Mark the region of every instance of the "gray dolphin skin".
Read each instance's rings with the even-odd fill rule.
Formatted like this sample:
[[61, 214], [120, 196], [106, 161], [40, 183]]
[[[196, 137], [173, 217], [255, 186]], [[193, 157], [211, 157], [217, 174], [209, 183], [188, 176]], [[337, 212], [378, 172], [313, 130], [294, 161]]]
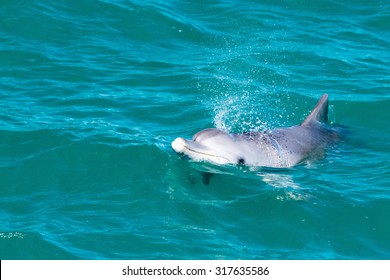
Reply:
[[210, 162], [214, 164], [237, 164], [251, 166], [279, 168], [286, 168], [294, 166], [309, 158], [314, 155], [322, 153], [327, 146], [339, 140], [337, 134], [327, 123], [328, 119], [328, 95], [324, 94], [310, 114], [300, 125], [284, 128], [279, 128], [268, 131], [260, 132], [249, 132], [241, 134], [231, 134], [221, 130], [212, 128], [203, 130], [195, 134], [191, 140], [187, 140], [182, 138], [176, 138], [171, 144], [174, 151], [179, 154], [186, 156], [195, 161], [203, 161]]

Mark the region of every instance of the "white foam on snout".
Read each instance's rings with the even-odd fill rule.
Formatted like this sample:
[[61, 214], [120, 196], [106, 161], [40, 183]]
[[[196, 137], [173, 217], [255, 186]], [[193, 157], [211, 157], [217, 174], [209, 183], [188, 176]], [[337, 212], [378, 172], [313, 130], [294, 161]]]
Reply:
[[171, 145], [174, 151], [178, 153], [182, 153], [185, 149], [185, 141], [184, 139], [179, 137], [180, 138], [177, 138], [173, 141]]

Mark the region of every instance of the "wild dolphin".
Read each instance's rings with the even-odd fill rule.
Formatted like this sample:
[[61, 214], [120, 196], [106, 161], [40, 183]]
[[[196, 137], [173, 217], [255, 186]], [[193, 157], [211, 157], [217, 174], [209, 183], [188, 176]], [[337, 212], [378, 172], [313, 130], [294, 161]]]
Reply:
[[328, 95], [324, 94], [318, 102], [314, 109], [300, 125], [284, 128], [279, 128], [268, 131], [260, 132], [249, 132], [241, 134], [231, 134], [221, 130], [212, 128], [203, 130], [195, 134], [191, 140], [187, 140], [182, 138], [176, 138], [171, 144], [174, 151], [179, 154], [187, 156], [195, 161], [205, 161], [217, 164], [240, 164], [250, 166], [255, 166], [279, 168], [284, 168], [291, 167], [298, 164], [313, 155], [323, 152], [325, 147], [339, 139], [336, 133], [331, 127], [327, 125], [328, 117]]

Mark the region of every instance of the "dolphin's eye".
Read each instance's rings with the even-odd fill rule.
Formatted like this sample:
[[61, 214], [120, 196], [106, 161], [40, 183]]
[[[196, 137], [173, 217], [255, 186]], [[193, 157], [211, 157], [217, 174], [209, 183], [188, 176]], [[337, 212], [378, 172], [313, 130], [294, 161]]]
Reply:
[[238, 164], [240, 164], [244, 165], [245, 163], [245, 159], [243, 158], [239, 158], [238, 160]]

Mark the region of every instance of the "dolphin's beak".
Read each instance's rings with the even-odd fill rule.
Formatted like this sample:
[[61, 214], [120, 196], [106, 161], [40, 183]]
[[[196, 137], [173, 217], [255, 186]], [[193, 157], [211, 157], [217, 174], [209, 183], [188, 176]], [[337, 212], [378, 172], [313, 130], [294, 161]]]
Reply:
[[180, 138], [177, 138], [173, 141], [171, 145], [174, 151], [178, 153], [183, 153], [185, 150], [186, 149], [185, 144], [185, 139], [178, 137]]
[[181, 156], [189, 157], [193, 160], [199, 161], [202, 160], [210, 158], [214, 158], [218, 159], [217, 162], [230, 162], [228, 159], [223, 156], [219, 155], [216, 154], [211, 151], [208, 151], [207, 146], [206, 149], [201, 145], [199, 143], [195, 142], [192, 140], [188, 140], [179, 137], [174, 140], [171, 145], [174, 151]]

